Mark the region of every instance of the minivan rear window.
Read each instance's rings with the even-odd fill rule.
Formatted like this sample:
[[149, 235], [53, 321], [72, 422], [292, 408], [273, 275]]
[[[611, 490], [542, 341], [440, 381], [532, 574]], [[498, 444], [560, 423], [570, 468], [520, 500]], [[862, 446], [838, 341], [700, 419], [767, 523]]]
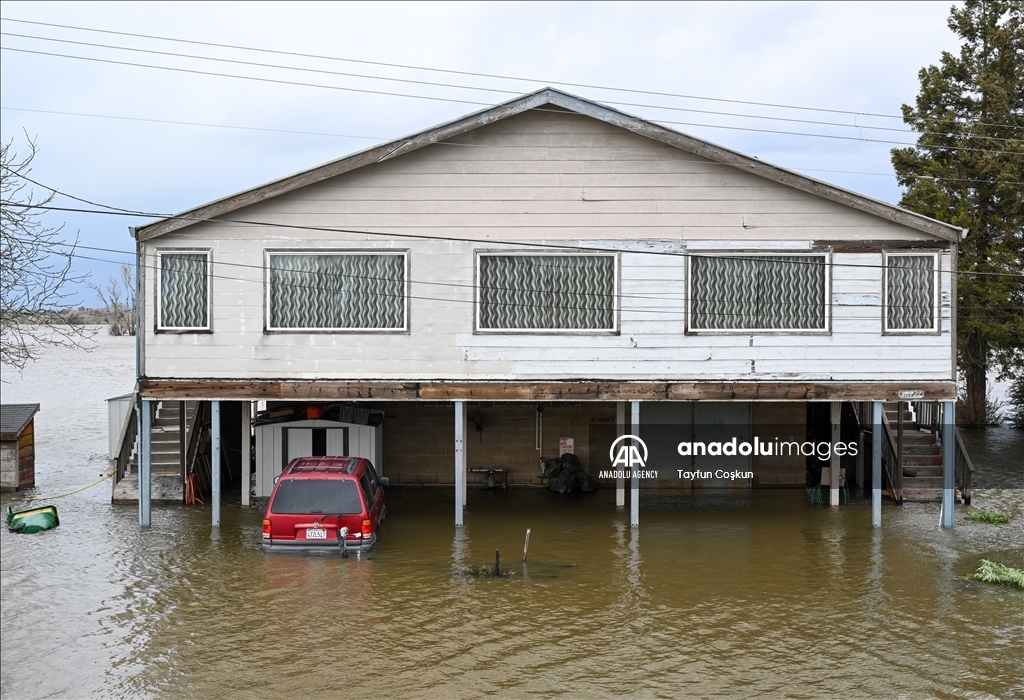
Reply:
[[353, 480], [303, 480], [283, 480], [279, 485], [271, 507], [271, 512], [278, 514], [358, 514], [363, 512], [358, 488]]

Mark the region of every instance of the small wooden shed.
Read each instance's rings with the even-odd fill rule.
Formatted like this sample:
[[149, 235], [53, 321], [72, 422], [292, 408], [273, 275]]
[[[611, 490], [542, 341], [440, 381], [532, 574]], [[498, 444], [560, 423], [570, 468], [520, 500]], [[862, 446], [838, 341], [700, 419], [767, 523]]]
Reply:
[[34, 416], [40, 409], [39, 404], [2, 404], [0, 408], [0, 488], [4, 491], [17, 491], [34, 487]]

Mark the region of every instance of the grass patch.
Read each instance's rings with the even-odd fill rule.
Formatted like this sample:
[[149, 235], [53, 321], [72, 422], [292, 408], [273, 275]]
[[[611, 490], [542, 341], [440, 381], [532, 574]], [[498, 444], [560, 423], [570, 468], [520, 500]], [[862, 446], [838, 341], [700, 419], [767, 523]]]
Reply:
[[1019, 588], [1024, 590], [1024, 571], [987, 560], [981, 560], [980, 565], [975, 573], [964, 578], [990, 583], [1002, 585], [1007, 585]]
[[984, 522], [999, 525], [1007, 523], [1011, 519], [1009, 514], [997, 509], [992, 508], [981, 510], [971, 510], [965, 517], [967, 520], [975, 522]]

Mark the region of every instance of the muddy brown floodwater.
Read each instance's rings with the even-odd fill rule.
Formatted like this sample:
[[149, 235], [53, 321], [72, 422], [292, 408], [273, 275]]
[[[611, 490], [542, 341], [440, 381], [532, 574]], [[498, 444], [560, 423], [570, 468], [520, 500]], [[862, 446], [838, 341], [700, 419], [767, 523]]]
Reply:
[[[804, 491], [681, 494], [642, 492], [641, 527], [631, 531], [611, 492], [566, 498], [538, 490], [470, 491], [466, 528], [454, 530], [452, 488], [389, 489], [389, 515], [376, 552], [359, 559], [317, 555], [265, 555], [260, 548], [261, 510], [239, 507], [237, 493], [226, 493], [222, 527], [212, 531], [207, 508], [154, 507], [152, 529], [139, 529], [136, 508], [110, 506], [108, 484], [59, 500], [61, 527], [35, 536], [2, 533], [2, 656], [0, 692], [4, 698], [83, 697], [377, 697], [474, 698], [489, 694], [505, 697], [1024, 697], [1024, 592], [962, 580], [984, 557], [1024, 567], [1024, 435], [1002, 429], [967, 434], [978, 470], [974, 506], [998, 506], [1016, 515], [1006, 526], [969, 523], [958, 506], [955, 530], [941, 531], [937, 504], [884, 505], [882, 530], [870, 529], [870, 503], [862, 498], [843, 508], [811, 507]], [[20, 506], [82, 486], [107, 469], [105, 398], [132, 388], [132, 340], [101, 337], [93, 354], [50, 351], [22, 377], [5, 371], [4, 402], [42, 402], [37, 422], [37, 490], [3, 496], [2, 505]], [[496, 548], [514, 574], [503, 580], [463, 574], [460, 565], [492, 563]], [[529, 564], [519, 564], [526, 527], [532, 528]]]

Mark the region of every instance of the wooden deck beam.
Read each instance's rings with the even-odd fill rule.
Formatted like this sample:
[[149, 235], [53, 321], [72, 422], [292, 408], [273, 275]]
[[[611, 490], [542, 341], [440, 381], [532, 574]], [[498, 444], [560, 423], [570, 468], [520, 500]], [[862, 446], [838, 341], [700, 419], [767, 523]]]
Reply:
[[[264, 380], [181, 380], [144, 378], [139, 382], [142, 399], [172, 400], [369, 401], [756, 401], [892, 401], [904, 400], [945, 401], [955, 400], [955, 384], [951, 382], [663, 382], [590, 380], [568, 381], [504, 381]], [[910, 395], [904, 392], [921, 392]]]

